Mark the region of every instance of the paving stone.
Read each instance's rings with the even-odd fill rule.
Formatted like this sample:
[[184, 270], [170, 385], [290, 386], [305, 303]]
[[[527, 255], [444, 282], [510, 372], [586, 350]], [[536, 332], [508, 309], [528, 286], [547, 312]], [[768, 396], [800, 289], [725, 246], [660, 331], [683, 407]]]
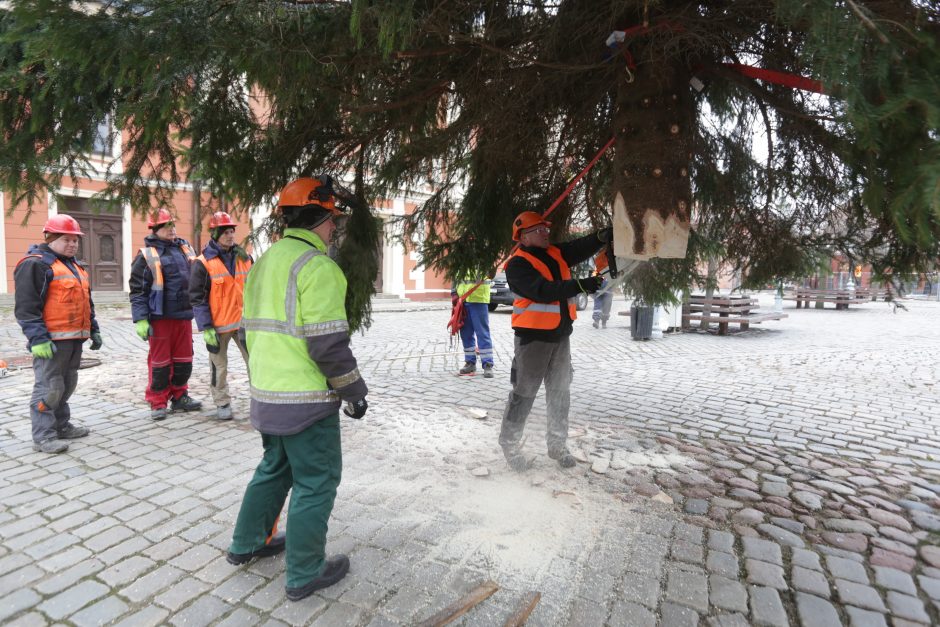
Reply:
[[212, 591], [213, 594], [230, 603], [239, 603], [242, 599], [246, 598], [255, 590], [267, 582], [262, 578], [242, 571], [235, 574], [230, 578]]
[[107, 587], [98, 582], [86, 580], [44, 601], [37, 608], [54, 620], [60, 620], [68, 616], [99, 598], [106, 595], [109, 591]]
[[708, 530], [708, 548], [712, 550], [728, 553], [733, 553], [734, 549], [734, 535], [725, 531], [713, 530]]
[[925, 545], [920, 547], [920, 555], [928, 565], [936, 568], [940, 568], [940, 546]]
[[155, 627], [166, 624], [166, 618], [170, 613], [162, 608], [151, 605], [129, 616], [118, 623], [114, 627]]
[[708, 595], [707, 580], [704, 574], [692, 573], [679, 570], [673, 570], [668, 573], [666, 592], [666, 598], [679, 604], [684, 605], [703, 613], [708, 612]]
[[33, 606], [41, 601], [41, 597], [33, 590], [24, 588], [10, 593], [0, 598], [0, 622], [4, 621], [8, 618]]
[[817, 596], [801, 592], [797, 592], [795, 596], [798, 614], [803, 625], [811, 625], [815, 627], [841, 627], [842, 622], [836, 608], [829, 602]]
[[112, 595], [107, 597], [71, 616], [69, 620], [79, 627], [90, 627], [110, 624], [116, 619], [127, 612], [128, 608], [127, 604], [117, 597]]
[[784, 576], [784, 572], [782, 567], [753, 559], [746, 559], [747, 579], [748, 583], [774, 588], [780, 590], [785, 590], [787, 586]]
[[778, 565], [783, 565], [781, 550], [779, 545], [771, 541], [750, 537], [743, 537], [742, 541], [745, 557]]
[[789, 627], [787, 615], [778, 593], [775, 589], [752, 585], [748, 587], [753, 623], [757, 625], [765, 625], [773, 627]]
[[932, 599], [936, 601], [940, 601], [940, 579], [928, 577], [924, 575], [918, 575], [918, 582], [922, 590]]
[[[258, 615], [243, 608], [238, 608], [217, 624], [217, 627], [251, 627], [258, 624], [261, 619]], [[345, 624], [357, 624], [352, 621]]]
[[709, 551], [706, 567], [709, 572], [731, 578], [737, 578], [739, 575], [739, 564], [738, 560], [734, 555], [717, 551]]
[[914, 557], [918, 554], [915, 548], [906, 544], [881, 537], [876, 537], [871, 539], [871, 544], [881, 549], [909, 557]]
[[867, 585], [836, 578], [835, 585], [842, 603], [880, 612], [885, 612], [887, 611], [881, 598], [873, 587]]
[[818, 488], [827, 492], [832, 492], [843, 495], [856, 495], [856, 490], [840, 483], [823, 480], [811, 480], [810, 484]]
[[926, 612], [922, 601], [918, 598], [914, 596], [910, 596], [890, 589], [887, 593], [887, 602], [892, 614], [904, 618], [914, 621], [924, 623], [930, 623], [930, 618]]
[[637, 576], [632, 578], [629, 574], [624, 579], [621, 592], [621, 597], [626, 600], [636, 602], [654, 610], [658, 605], [661, 589], [659, 578]]
[[860, 533], [871, 536], [879, 535], [877, 529], [869, 523], [863, 521], [848, 519], [831, 518], [824, 521], [824, 526], [828, 529], [839, 532], [848, 533]]
[[911, 516], [914, 525], [922, 529], [933, 532], [940, 532], [940, 517], [929, 511], [914, 511]]
[[916, 564], [914, 558], [880, 548], [874, 548], [871, 553], [870, 562], [872, 565], [883, 566], [909, 572], [913, 570]]
[[858, 533], [850, 533], [830, 532], [824, 532], [820, 535], [826, 542], [835, 547], [848, 551], [859, 553], [866, 551], [868, 547], [868, 540], [865, 535]]
[[186, 571], [193, 572], [200, 569], [216, 558], [220, 557], [220, 551], [209, 546], [205, 545], [196, 545], [170, 561], [169, 564]]
[[6, 623], [5, 622], [5, 627], [46, 627], [48, 623], [44, 616], [37, 612], [28, 612], [30, 613], [20, 615], [15, 619]]
[[698, 627], [700, 615], [690, 608], [674, 604], [665, 601], [660, 609], [660, 618], [661, 624], [679, 627]]
[[831, 591], [827, 580], [822, 572], [805, 568], [798, 566], [794, 566], [792, 570], [792, 582], [795, 589], [810, 593], [825, 598], [830, 598]]
[[794, 566], [800, 566], [804, 568], [821, 571], [822, 567], [820, 563], [820, 558], [818, 554], [812, 551], [797, 548], [793, 548], [791, 554], [791, 561]]
[[231, 610], [231, 606], [220, 599], [210, 595], [204, 595], [187, 607], [177, 613], [170, 618], [170, 623], [179, 627], [203, 627], [215, 622], [222, 616]]
[[104, 565], [99, 561], [95, 559], [86, 559], [62, 572], [41, 581], [35, 584], [36, 591], [44, 595], [51, 595], [67, 589], [77, 582], [90, 576], [103, 569]]
[[908, 532], [912, 531], [912, 526], [905, 518], [895, 513], [889, 512], [882, 509], [874, 508], [869, 508], [867, 511], [868, 517], [881, 524], [896, 528]]
[[799, 535], [803, 533], [806, 526], [803, 522], [799, 522], [788, 518], [778, 517], [773, 517], [769, 520], [775, 525], [793, 533]]
[[141, 556], [133, 556], [97, 574], [97, 578], [113, 588], [126, 584], [136, 579], [145, 572], [151, 569], [155, 564], [151, 559]]
[[608, 624], [612, 627], [656, 627], [658, 622], [655, 614], [641, 605], [627, 601], [615, 601]]
[[[355, 625], [359, 624], [363, 615], [363, 610], [359, 608], [343, 603], [335, 602], [330, 604], [324, 612], [316, 617], [316, 627], [345, 627], [349, 625]], [[606, 609], [602, 609], [603, 619], [606, 618]]]
[[864, 566], [860, 563], [855, 561], [833, 556], [827, 556], [825, 561], [829, 571], [834, 578], [847, 580], [864, 584], [868, 584], [870, 580]]
[[685, 562], [700, 565], [703, 561], [703, 547], [699, 544], [695, 544], [682, 540], [675, 540], [671, 546], [671, 554], [674, 559]]
[[166, 564], [138, 579], [130, 585], [119, 591], [120, 595], [135, 603], [139, 603], [152, 596], [157, 594], [182, 578], [185, 573], [179, 569]]
[[706, 619], [705, 624], [709, 627], [750, 627], [751, 623], [744, 614], [738, 613], [725, 613], [715, 616], [711, 616]]
[[739, 581], [716, 575], [709, 576], [710, 596], [710, 602], [711, 604], [724, 610], [747, 612], [748, 604], [748, 598], [746, 589]]
[[844, 608], [850, 620], [851, 627], [887, 627], [887, 623], [883, 614], [855, 607], [849, 606]]
[[805, 543], [799, 535], [775, 525], [765, 523], [757, 525], [757, 529], [779, 544], [801, 548], [805, 546]]
[[822, 498], [816, 494], [811, 492], [800, 490], [798, 490], [791, 493], [790, 497], [797, 503], [808, 509], [815, 511], [822, 508]]

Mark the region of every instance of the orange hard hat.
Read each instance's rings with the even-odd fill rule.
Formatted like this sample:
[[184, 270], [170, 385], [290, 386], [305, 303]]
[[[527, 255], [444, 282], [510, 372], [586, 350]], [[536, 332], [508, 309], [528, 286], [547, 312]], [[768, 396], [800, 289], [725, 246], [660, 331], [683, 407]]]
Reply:
[[149, 216], [147, 226], [151, 228], [157, 227], [165, 224], [174, 221], [172, 214], [166, 208], [162, 208]]
[[526, 211], [519, 214], [513, 221], [513, 235], [512, 239], [515, 241], [520, 241], [522, 232], [527, 229], [543, 224], [550, 227], [552, 223], [544, 219], [539, 213], [532, 211]]
[[336, 196], [334, 191], [331, 177], [327, 176], [305, 177], [296, 179], [285, 186], [280, 193], [277, 208], [282, 209], [286, 207], [305, 207], [311, 205], [317, 205], [335, 215], [342, 215], [343, 211], [336, 207]]
[[212, 214], [209, 223], [209, 228], [212, 229], [222, 227], [237, 227], [237, 223], [233, 221], [230, 215], [227, 212], [219, 211]]
[[64, 234], [71, 234], [81, 236], [83, 235], [78, 221], [69, 215], [65, 214], [57, 214], [49, 218], [46, 222], [43, 228], [43, 233]]

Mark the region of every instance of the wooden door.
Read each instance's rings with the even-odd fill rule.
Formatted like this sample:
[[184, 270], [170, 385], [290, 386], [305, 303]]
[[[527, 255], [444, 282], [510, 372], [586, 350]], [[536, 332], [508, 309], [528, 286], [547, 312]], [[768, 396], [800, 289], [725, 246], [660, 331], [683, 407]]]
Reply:
[[122, 217], [105, 211], [98, 213], [82, 212], [88, 209], [87, 199], [71, 198], [66, 201], [67, 212], [78, 221], [84, 234], [81, 240], [77, 257], [87, 264], [93, 291], [124, 291], [122, 243]]

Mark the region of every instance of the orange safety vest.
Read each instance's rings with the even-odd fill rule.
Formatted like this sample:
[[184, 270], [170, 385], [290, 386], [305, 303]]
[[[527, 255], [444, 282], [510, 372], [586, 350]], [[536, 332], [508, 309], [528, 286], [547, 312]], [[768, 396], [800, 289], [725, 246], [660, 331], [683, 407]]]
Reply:
[[[78, 277], [60, 259], [56, 258], [50, 265], [54, 276], [48, 287], [43, 313], [44, 322], [52, 340], [88, 339], [91, 333], [91, 313], [90, 282], [87, 272], [75, 261]], [[43, 255], [33, 254], [23, 258], [32, 257], [40, 258], [47, 262]]]
[[[511, 319], [511, 327], [516, 328], [543, 330], [554, 330], [561, 324], [561, 304], [558, 300], [550, 303], [540, 303], [527, 298], [517, 297], [513, 303], [513, 311]], [[548, 281], [556, 280], [552, 275], [547, 265], [531, 254], [519, 249], [512, 257], [521, 257], [527, 261]], [[570, 270], [559, 249], [554, 246], [550, 246], [545, 250], [559, 265], [562, 280], [569, 280], [571, 276]], [[572, 321], [576, 319], [576, 303], [574, 298], [569, 298], [567, 304], [569, 315]]]
[[230, 274], [223, 261], [218, 256], [207, 260], [203, 254], [196, 258], [205, 265], [210, 279], [209, 306], [215, 330], [219, 333], [231, 332], [238, 329], [242, 318], [244, 284], [252, 263], [250, 259], [246, 259], [236, 256], [235, 263], [235, 275]]

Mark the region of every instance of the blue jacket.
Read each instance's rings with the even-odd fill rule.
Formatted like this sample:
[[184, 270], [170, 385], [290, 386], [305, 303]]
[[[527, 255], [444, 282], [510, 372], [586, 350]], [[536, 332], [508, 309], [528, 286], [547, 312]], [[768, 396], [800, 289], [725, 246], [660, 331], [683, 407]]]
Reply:
[[189, 243], [180, 238], [170, 242], [160, 239], [154, 235], [148, 235], [144, 241], [144, 247], [154, 247], [159, 254], [164, 284], [162, 303], [153, 302], [151, 298], [153, 276], [143, 256], [139, 252], [132, 265], [129, 283], [133, 322], [141, 320], [171, 319], [192, 320], [194, 316], [189, 296], [190, 261], [180, 246]]
[[[51, 266], [58, 257], [73, 273], [78, 274], [75, 266], [81, 264], [77, 259], [56, 254], [45, 244], [32, 244], [27, 251], [27, 255], [41, 255], [41, 258], [27, 257], [18, 264], [14, 272], [15, 298], [15, 317], [28, 341], [28, 348], [51, 340], [43, 316], [49, 284], [54, 274]], [[92, 300], [91, 305], [91, 331], [96, 332], [100, 329], [95, 317], [94, 305]]]

